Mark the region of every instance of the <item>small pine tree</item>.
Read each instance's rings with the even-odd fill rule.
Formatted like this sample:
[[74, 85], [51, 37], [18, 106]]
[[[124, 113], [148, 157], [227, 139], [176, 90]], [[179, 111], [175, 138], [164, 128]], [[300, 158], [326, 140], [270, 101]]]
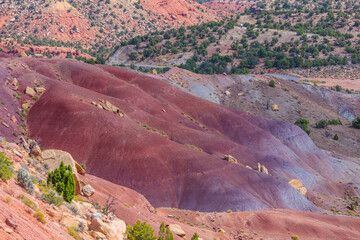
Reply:
[[337, 134], [336, 133], [333, 139], [337, 141], [339, 138]]
[[72, 173], [72, 169], [70, 165], [69, 166], [65, 166], [63, 162], [61, 162], [59, 168], [57, 168], [53, 171], [48, 174], [47, 184], [51, 186], [54, 186], [57, 192], [63, 195], [64, 200], [70, 203], [74, 197], [75, 195], [75, 191], [76, 185], [74, 177]]
[[160, 226], [159, 235], [158, 240], [174, 240], [173, 234], [172, 233], [169, 228], [165, 228], [165, 225], [163, 221]]

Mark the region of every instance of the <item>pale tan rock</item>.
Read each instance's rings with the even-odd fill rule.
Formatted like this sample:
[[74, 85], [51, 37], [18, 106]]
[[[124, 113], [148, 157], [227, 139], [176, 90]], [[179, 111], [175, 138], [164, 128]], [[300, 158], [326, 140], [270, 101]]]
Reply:
[[82, 192], [85, 197], [89, 197], [92, 196], [95, 192], [95, 190], [93, 189], [91, 185], [88, 184], [86, 185], [82, 188]]
[[15, 116], [13, 115], [11, 118], [12, 122], [17, 123], [17, 120]]
[[94, 218], [93, 220], [92, 218], [91, 224], [89, 227], [90, 230], [102, 233], [105, 235], [108, 240], [118, 240], [117, 236], [116, 235], [114, 230], [107, 224], [103, 222], [102, 221], [100, 218]]
[[16, 90], [19, 85], [18, 80], [15, 78], [14, 78], [11, 84], [15, 87], [16, 87]]
[[229, 155], [225, 155], [224, 158], [226, 161], [237, 164], [238, 162], [237, 161], [233, 156]]
[[296, 189], [297, 189], [303, 186], [303, 184], [300, 180], [296, 179], [293, 179], [288, 182], [292, 187], [294, 187]]
[[260, 172], [264, 173], [268, 175], [269, 174], [268, 170], [265, 166], [260, 164], [259, 162], [257, 165], [257, 170]]
[[168, 226], [171, 232], [176, 235], [181, 237], [185, 237], [186, 235], [186, 234], [183, 230], [180, 225], [176, 224], [171, 224]]
[[260, 171], [268, 175], [269, 174], [267, 168], [263, 165], [262, 164], [261, 169]]
[[30, 107], [30, 103], [26, 101], [22, 104], [22, 109], [28, 109]]
[[21, 57], [27, 57], [27, 54], [24, 52], [20, 52], [18, 55]]
[[273, 112], [274, 111], [279, 111], [279, 108], [277, 104], [275, 104], [271, 106]]
[[15, 231], [13, 229], [8, 227], [4, 227], [4, 231], [9, 234], [13, 233]]
[[18, 225], [15, 220], [14, 220], [11, 218], [7, 218], [5, 221], [6, 224], [14, 229], [16, 229]]
[[307, 192], [307, 191], [306, 187], [304, 187], [302, 182], [300, 180], [296, 179], [293, 179], [288, 182], [292, 187], [293, 187], [299, 192], [303, 195], [305, 196]]
[[44, 92], [45, 92], [46, 89], [43, 87], [35, 87], [35, 89], [36, 93], [41, 94]]
[[242, 96], [244, 94], [240, 92], [239, 94], [238, 92], [238, 96]]
[[122, 240], [125, 239], [126, 233], [126, 225], [124, 221], [119, 219], [114, 219], [116, 220], [111, 221], [109, 225], [114, 231], [116, 235], [118, 240]]
[[33, 97], [37, 94], [36, 93], [33, 88], [29, 87], [26, 87], [25, 94], [30, 95], [28, 96]]
[[229, 96], [230, 94], [231, 96], [231, 92], [229, 91], [225, 91], [225, 95]]
[[306, 187], [301, 187], [297, 189], [298, 192], [305, 196], [307, 192], [307, 191]]
[[6, 122], [2, 121], [1, 124], [7, 128], [9, 128], [9, 126]]
[[106, 238], [106, 237], [103, 233], [95, 231], [91, 231], [90, 233], [90, 237], [91, 235], [94, 239], [105, 240]]

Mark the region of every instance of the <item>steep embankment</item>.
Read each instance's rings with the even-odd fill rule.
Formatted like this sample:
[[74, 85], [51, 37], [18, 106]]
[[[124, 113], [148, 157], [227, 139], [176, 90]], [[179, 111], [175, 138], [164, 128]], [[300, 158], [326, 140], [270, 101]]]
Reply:
[[[343, 183], [351, 181], [357, 185], [356, 170], [358, 165], [350, 161], [340, 162], [318, 149], [304, 132], [291, 124], [255, 117], [208, 102], [181, 91], [157, 79], [127, 72], [118, 68], [102, 66], [93, 66], [67, 60], [54, 60], [14, 59], [2, 62], [3, 67], [12, 66], [10, 71], [20, 82], [20, 91], [40, 80], [44, 84], [46, 91], [29, 111], [27, 122], [31, 136], [41, 139], [40, 143], [46, 148], [58, 148], [68, 151], [80, 162], [85, 163], [90, 173], [115, 183], [129, 187], [141, 193], [156, 207], [165, 206], [204, 211], [249, 210], [268, 208], [292, 208], [304, 210], [314, 210], [315, 206], [286, 182], [294, 178], [301, 179], [306, 188], [335, 196], [342, 196], [346, 187], [352, 187]], [[101, 105], [101, 100], [107, 100], [124, 112], [116, 114], [94, 105]], [[222, 160], [225, 154], [230, 154], [238, 160], [239, 164], [230, 163]], [[258, 163], [266, 166], [269, 175], [256, 170]], [[21, 62], [27, 69], [13, 62]]]

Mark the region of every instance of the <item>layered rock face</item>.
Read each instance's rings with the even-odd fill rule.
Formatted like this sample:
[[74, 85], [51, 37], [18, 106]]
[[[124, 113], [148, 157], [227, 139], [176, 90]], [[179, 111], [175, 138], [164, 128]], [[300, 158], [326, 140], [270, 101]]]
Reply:
[[[181, 91], [158, 79], [132, 73], [114, 67], [100, 66], [93, 66], [69, 60], [21, 59], [20, 61], [31, 69], [14, 68], [12, 73], [20, 83], [19, 90], [24, 90], [35, 79], [39, 79], [44, 83], [46, 90], [31, 108], [28, 115], [27, 123], [31, 136], [39, 139], [43, 147], [60, 149], [70, 152], [76, 161], [85, 164], [88, 172], [117, 184], [129, 187], [144, 195], [156, 207], [173, 207], [203, 211], [250, 210], [268, 208], [291, 208], [303, 210], [315, 210], [315, 206], [293, 187], [287, 183], [292, 179], [299, 179], [307, 189], [338, 195], [343, 193], [344, 187], [338, 181], [345, 179], [358, 183], [357, 172], [353, 171], [359, 165], [351, 159], [340, 162], [318, 149], [302, 130], [293, 125], [252, 116], [203, 100]], [[123, 115], [97, 106], [99, 99], [110, 102], [115, 108], [123, 110]], [[235, 164], [223, 160], [224, 155], [231, 155], [239, 164]], [[257, 172], [258, 162], [261, 168]]]

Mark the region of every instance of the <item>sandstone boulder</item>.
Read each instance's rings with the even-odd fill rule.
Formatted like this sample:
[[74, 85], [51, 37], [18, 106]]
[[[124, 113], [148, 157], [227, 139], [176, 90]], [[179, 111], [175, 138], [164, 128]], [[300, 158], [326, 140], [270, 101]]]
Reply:
[[14, 78], [11, 84], [17, 89], [17, 88], [19, 85], [19, 83], [17, 79], [15, 78]]
[[11, 218], [7, 218], [5, 222], [6, 224], [14, 229], [16, 229], [18, 225], [15, 220], [14, 220]]
[[107, 239], [105, 235], [103, 233], [94, 231], [91, 231], [90, 234], [90, 236], [94, 238], [95, 239], [101, 240], [105, 240]]
[[21, 57], [27, 57], [27, 54], [24, 52], [20, 52], [18, 55]]
[[82, 188], [82, 192], [85, 197], [89, 197], [92, 196], [95, 192], [95, 190], [93, 189], [91, 185], [88, 184], [86, 185]]
[[38, 144], [35, 140], [30, 140], [28, 141], [29, 145], [30, 153], [31, 156], [35, 156], [36, 157], [41, 155], [41, 149]]
[[30, 107], [30, 103], [26, 101], [22, 104], [21, 108], [22, 106], [22, 109], [26, 110], [27, 109]]
[[25, 94], [30, 95], [28, 96], [33, 97], [37, 94], [36, 93], [33, 88], [29, 87], [26, 87]]
[[304, 187], [302, 182], [300, 180], [296, 179], [293, 179], [288, 182], [292, 187], [293, 187], [299, 192], [303, 195], [305, 196], [307, 192], [307, 191], [306, 187]]
[[186, 235], [186, 234], [183, 230], [180, 225], [176, 224], [171, 224], [168, 226], [171, 232], [176, 235], [181, 237], [185, 237]]
[[231, 96], [231, 92], [229, 91], [225, 91], [225, 95], [229, 96], [230, 94]]
[[41, 94], [44, 92], [45, 92], [46, 89], [43, 87], [35, 87], [35, 89], [36, 93]]
[[119, 237], [121, 236], [117, 236], [116, 233], [112, 227], [105, 223], [99, 218], [96, 218], [92, 219], [89, 229], [93, 231], [99, 232], [105, 235], [108, 240], [120, 240], [124, 239]]
[[119, 219], [116, 219], [112, 221], [111, 222], [109, 225], [115, 232], [116, 235], [119, 240], [125, 239], [126, 233], [126, 226], [125, 222]]
[[268, 175], [269, 174], [268, 170], [265, 166], [260, 164], [259, 162], [257, 165], [257, 170], [260, 172], [264, 173]]
[[233, 156], [229, 155], [225, 155], [224, 157], [224, 161], [225, 160], [229, 162], [237, 164], [238, 162], [237, 161]]
[[262, 164], [260, 171], [268, 175], [269, 174], [267, 168], [263, 165]]
[[271, 106], [273, 112], [274, 111], [279, 111], [279, 106], [276, 104], [275, 104]]

